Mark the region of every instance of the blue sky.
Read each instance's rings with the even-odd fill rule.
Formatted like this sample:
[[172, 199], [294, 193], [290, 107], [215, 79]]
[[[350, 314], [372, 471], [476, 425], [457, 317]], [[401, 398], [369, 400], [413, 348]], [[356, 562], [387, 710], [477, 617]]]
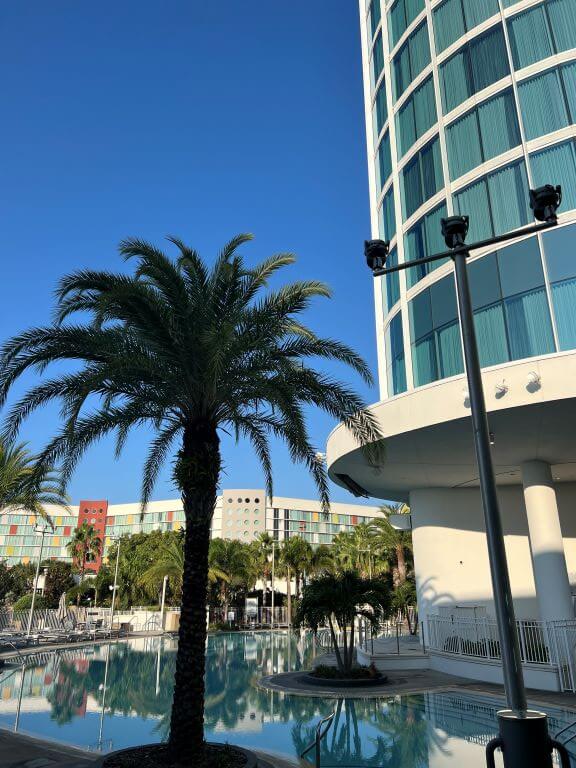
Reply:
[[[165, 234], [176, 234], [211, 259], [224, 242], [240, 231], [253, 231], [257, 240], [246, 248], [248, 259], [256, 261], [278, 251], [294, 251], [299, 259], [284, 278], [320, 278], [333, 286], [333, 300], [318, 302], [307, 316], [314, 329], [352, 344], [376, 370], [372, 282], [362, 260], [362, 240], [370, 234], [358, 12], [356, 0], [294, 0], [290, 2], [182, 0], [101, 0], [96, 4], [69, 0], [22, 0], [2, 5], [0, 160], [0, 248], [2, 263], [1, 337], [50, 320], [54, 286], [61, 275], [77, 267], [124, 268], [115, 248], [123, 237], [136, 235], [160, 244]], [[108, 498], [112, 503], [137, 499], [145, 442], [139, 434], [129, 443], [121, 461], [114, 461], [109, 441], [101, 443], [86, 454], [70, 486], [71, 498]], [[262, 476], [248, 446], [224, 439], [224, 487], [262, 487]], [[315, 489], [304, 469], [293, 465], [283, 447], [274, 444], [275, 493], [309, 497]], [[58, 412], [51, 408], [28, 421], [21, 436], [37, 449], [57, 426]], [[333, 422], [316, 412], [310, 414], [310, 431], [321, 450]], [[155, 499], [174, 495], [167, 468], [155, 492]], [[378, 395], [345, 373], [369, 402]], [[351, 501], [349, 494], [334, 486], [333, 500]]]

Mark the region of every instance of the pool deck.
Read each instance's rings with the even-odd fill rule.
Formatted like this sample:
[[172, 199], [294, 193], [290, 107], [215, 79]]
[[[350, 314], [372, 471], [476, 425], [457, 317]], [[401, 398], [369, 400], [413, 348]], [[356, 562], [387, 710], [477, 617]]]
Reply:
[[[263, 677], [256, 683], [259, 688], [300, 696], [337, 699], [342, 698], [357, 699], [389, 697], [431, 692], [462, 691], [494, 696], [502, 699], [504, 695], [503, 685], [484, 683], [431, 670], [408, 670], [396, 670], [388, 675], [388, 681], [382, 685], [365, 688], [330, 688], [329, 684], [321, 687], [307, 684], [302, 680], [302, 672], [287, 672]], [[550, 706], [576, 711], [576, 694], [551, 692], [529, 689], [527, 693], [530, 705], [536, 708]], [[328, 658], [324, 663], [330, 663]]]
[[147, 637], [166, 636], [170, 636], [170, 633], [165, 632], [158, 630], [153, 631], [133, 632], [119, 637], [107, 638], [100, 637], [95, 639], [87, 639], [61, 643], [45, 643], [38, 645], [32, 645], [25, 647], [0, 652], [0, 661], [9, 662], [31, 656], [44, 653], [96, 645], [102, 645], [115, 643], [127, 640]]
[[58, 765], [67, 768], [97, 768], [102, 758], [100, 754], [92, 753], [66, 745], [19, 733], [14, 733], [4, 729], [0, 729], [0, 768], [53, 768]]

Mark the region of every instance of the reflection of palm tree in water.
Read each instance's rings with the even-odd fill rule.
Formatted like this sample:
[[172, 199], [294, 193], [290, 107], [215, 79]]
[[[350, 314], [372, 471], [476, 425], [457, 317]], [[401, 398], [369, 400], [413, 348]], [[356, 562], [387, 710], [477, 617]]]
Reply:
[[[339, 700], [335, 708], [336, 712], [332, 728], [321, 744], [321, 764], [329, 766], [347, 768], [355, 766], [386, 768], [427, 768], [430, 744], [441, 747], [436, 734], [428, 725], [420, 697], [410, 697], [401, 701], [395, 701], [387, 705], [382, 699], [366, 700]], [[301, 720], [291, 729], [295, 749], [299, 755], [314, 739], [316, 723], [310, 724]], [[370, 725], [381, 731], [382, 736], [361, 738], [359, 721]], [[325, 709], [322, 714], [326, 714], [330, 704], [326, 703]]]

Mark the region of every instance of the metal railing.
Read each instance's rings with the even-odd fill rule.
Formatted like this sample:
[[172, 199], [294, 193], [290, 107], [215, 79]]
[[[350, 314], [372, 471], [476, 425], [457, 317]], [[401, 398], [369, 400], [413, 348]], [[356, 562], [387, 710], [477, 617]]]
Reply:
[[[428, 645], [430, 649], [453, 655], [465, 656], [490, 660], [501, 660], [501, 653], [497, 622], [491, 618], [466, 618], [435, 616], [430, 616], [427, 620]], [[556, 656], [554, 644], [551, 640], [550, 625], [543, 622], [532, 620], [516, 620], [519, 637], [522, 663], [550, 666], [556, 666]]]
[[[320, 744], [328, 732], [336, 715], [336, 711], [332, 711], [331, 714], [321, 719], [316, 726], [315, 737], [314, 739], [299, 756], [302, 760], [312, 749], [315, 749], [315, 758], [314, 762], [315, 768], [320, 768], [321, 764], [321, 759]], [[324, 729], [321, 727], [325, 724]]]

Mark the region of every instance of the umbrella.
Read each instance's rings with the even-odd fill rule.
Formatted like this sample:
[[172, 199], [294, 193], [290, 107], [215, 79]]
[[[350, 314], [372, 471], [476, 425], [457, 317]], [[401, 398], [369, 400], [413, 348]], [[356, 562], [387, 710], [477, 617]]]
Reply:
[[66, 600], [66, 592], [63, 592], [59, 600], [57, 612], [57, 618], [63, 623], [67, 618], [68, 613], [67, 609]]

